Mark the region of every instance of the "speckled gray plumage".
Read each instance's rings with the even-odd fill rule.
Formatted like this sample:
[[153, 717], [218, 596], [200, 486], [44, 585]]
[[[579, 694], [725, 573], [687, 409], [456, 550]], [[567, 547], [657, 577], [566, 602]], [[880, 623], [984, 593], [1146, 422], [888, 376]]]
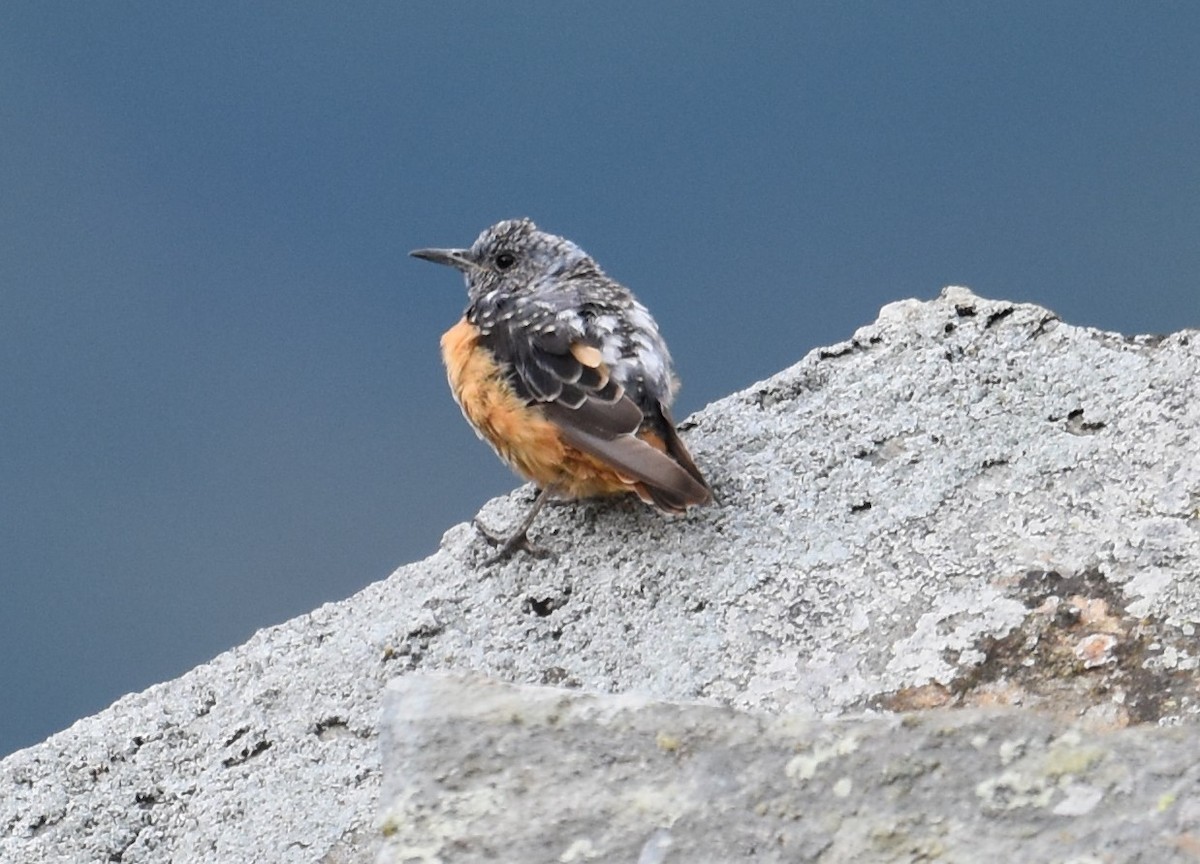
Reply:
[[[520, 363], [527, 373], [513, 382], [523, 393], [541, 401], [556, 397], [554, 381], [531, 393], [529, 382], [546, 380], [524, 346], [530, 346], [563, 356], [571, 343], [582, 342], [598, 347], [614, 378], [643, 409], [656, 402], [670, 407], [677, 385], [671, 355], [654, 319], [628, 288], [610, 278], [589, 255], [568, 239], [542, 231], [529, 219], [505, 220], [483, 231], [469, 249], [460, 250], [464, 259], [477, 265], [464, 270], [469, 302], [465, 315], [484, 335], [484, 342], [502, 362]], [[514, 254], [517, 262], [507, 271], [499, 271], [492, 265], [501, 254]]]

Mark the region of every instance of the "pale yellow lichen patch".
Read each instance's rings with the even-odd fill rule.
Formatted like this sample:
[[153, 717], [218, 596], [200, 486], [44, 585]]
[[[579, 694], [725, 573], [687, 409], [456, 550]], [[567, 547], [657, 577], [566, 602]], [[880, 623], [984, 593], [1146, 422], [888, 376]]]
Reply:
[[1064, 746], [1054, 746], [1047, 754], [1043, 765], [1046, 775], [1053, 777], [1061, 777], [1065, 775], [1076, 775], [1081, 774], [1103, 759], [1107, 752], [1101, 748], [1082, 746], [1078, 747]]
[[987, 808], [994, 810], [1010, 810], [1031, 807], [1045, 807], [1051, 800], [1055, 787], [1044, 777], [1033, 777], [1017, 771], [1006, 771], [997, 776], [986, 779], [977, 784], [975, 790], [976, 794]]
[[1014, 740], [1006, 740], [1000, 744], [998, 754], [1002, 765], [1007, 765], [1023, 754], [1027, 743], [1026, 739], [1016, 739]]
[[[449, 864], [450, 859], [444, 857], [445, 850], [454, 839], [468, 835], [471, 826], [509, 805], [495, 789], [467, 791], [441, 798], [435, 807], [428, 807], [419, 801], [415, 790], [409, 789], [397, 799], [382, 820], [382, 830], [393, 845], [388, 848], [394, 860], [424, 864]], [[407, 842], [398, 842], [402, 833]]]
[[661, 730], [656, 733], [656, 746], [664, 752], [673, 753], [679, 750], [682, 744], [681, 740], [677, 737]]
[[797, 754], [785, 765], [785, 776], [793, 780], [806, 781], [814, 777], [818, 769], [823, 763], [854, 752], [858, 749], [859, 741], [854, 735], [848, 735], [829, 743], [814, 743], [809, 752]]
[[692, 792], [678, 784], [672, 783], [663, 785], [643, 785], [632, 788], [623, 798], [627, 805], [623, 809], [629, 812], [642, 814], [649, 820], [660, 826], [671, 827], [691, 805]]
[[571, 843], [558, 859], [563, 864], [573, 864], [573, 862], [595, 860], [600, 854], [596, 849], [594, 843], [588, 838], [578, 838]]

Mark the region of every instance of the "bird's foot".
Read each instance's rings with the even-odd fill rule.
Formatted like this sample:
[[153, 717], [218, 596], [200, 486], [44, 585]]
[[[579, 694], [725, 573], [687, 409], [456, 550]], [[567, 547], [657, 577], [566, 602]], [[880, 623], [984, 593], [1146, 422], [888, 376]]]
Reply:
[[553, 557], [553, 552], [547, 548], [534, 544], [528, 537], [528, 524], [522, 525], [515, 531], [506, 536], [494, 532], [482, 524], [476, 517], [473, 523], [478, 532], [494, 547], [498, 547], [496, 552], [484, 561], [485, 566], [500, 562], [509, 558], [518, 551], [523, 551], [536, 559], [543, 559]]

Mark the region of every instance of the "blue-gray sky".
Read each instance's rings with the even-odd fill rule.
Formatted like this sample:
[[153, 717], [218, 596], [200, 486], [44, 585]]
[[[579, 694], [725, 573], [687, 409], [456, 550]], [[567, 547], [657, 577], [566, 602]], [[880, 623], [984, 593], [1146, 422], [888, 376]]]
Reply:
[[6, 2], [0, 10], [0, 536], [0, 754], [33, 743], [128, 692], [177, 675], [267, 626], [344, 596], [435, 549], [441, 533], [517, 482], [469, 430], [447, 393], [436, 340], [459, 317], [465, 296], [458, 275], [406, 257], [412, 247], [465, 245], [494, 220], [525, 215], [577, 241], [654, 310], [684, 378], [679, 415], [767, 376], [872, 320], [883, 303], [965, 283], [984, 295], [1045, 303], [1070, 322], [1136, 333], [1200, 325], [1200, 5], [1181, 3], [523, 3], [215, 4]]

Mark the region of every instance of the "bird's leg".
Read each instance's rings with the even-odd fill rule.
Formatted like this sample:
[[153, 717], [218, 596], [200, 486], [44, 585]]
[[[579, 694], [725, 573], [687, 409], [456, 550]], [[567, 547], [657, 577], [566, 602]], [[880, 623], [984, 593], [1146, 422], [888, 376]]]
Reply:
[[548, 486], [541, 489], [530, 510], [518, 526], [507, 536], [497, 535], [487, 528], [476, 518], [472, 521], [476, 528], [492, 545], [499, 547], [496, 553], [483, 563], [489, 565], [508, 558], [518, 550], [522, 550], [536, 558], [549, 557], [552, 553], [547, 549], [536, 545], [529, 540], [527, 533], [540, 510], [553, 493], [553, 488]]

